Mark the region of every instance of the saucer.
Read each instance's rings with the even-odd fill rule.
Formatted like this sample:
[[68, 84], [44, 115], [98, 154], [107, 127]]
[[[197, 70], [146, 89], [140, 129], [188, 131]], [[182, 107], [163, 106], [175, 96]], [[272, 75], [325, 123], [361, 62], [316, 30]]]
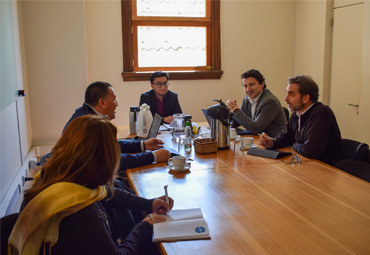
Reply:
[[184, 172], [185, 172], [189, 171], [190, 167], [190, 163], [186, 163], [188, 164], [185, 164], [184, 169], [175, 169], [173, 164], [169, 165], [169, 167], [170, 171], [179, 173]]
[[[257, 147], [257, 144], [253, 144], [251, 145], [253, 146], [249, 147], [244, 146], [244, 150], [250, 150], [248, 149]], [[242, 148], [243, 147], [239, 146], [239, 149], [242, 150]]]

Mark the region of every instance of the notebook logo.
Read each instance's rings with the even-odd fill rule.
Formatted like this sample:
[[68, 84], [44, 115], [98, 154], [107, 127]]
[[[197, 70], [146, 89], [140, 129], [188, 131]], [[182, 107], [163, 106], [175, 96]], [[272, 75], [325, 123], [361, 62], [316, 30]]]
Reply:
[[197, 233], [201, 233], [205, 232], [205, 228], [203, 227], [196, 227], [195, 230]]

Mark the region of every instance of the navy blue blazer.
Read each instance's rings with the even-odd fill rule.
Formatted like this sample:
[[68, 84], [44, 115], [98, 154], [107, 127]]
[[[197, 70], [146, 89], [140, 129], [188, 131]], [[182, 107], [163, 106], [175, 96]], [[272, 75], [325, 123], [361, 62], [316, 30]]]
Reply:
[[[119, 170], [117, 170], [125, 176], [125, 170], [128, 169], [142, 166], [150, 164], [154, 162], [154, 156], [152, 152], [146, 152], [138, 153], [136, 152], [141, 152], [141, 141], [129, 140], [118, 140], [122, 154], [121, 155]], [[63, 132], [70, 122], [76, 118], [82, 116], [91, 114], [96, 115], [95, 111], [91, 107], [84, 103], [82, 106], [78, 108], [72, 116], [64, 127]], [[138, 154], [126, 154], [128, 153], [136, 153]]]

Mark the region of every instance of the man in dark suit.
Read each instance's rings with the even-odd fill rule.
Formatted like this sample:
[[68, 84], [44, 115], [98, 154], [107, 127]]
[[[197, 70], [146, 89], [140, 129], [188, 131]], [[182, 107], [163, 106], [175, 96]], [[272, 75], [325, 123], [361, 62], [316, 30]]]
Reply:
[[145, 103], [150, 106], [150, 110], [153, 116], [157, 113], [163, 118], [163, 123], [171, 123], [173, 120], [173, 114], [182, 113], [177, 94], [167, 89], [169, 85], [168, 78], [169, 80], [169, 74], [165, 72], [159, 71], [155, 71], [150, 77], [150, 81], [152, 90], [146, 92], [141, 94], [139, 106]]
[[[152, 164], [154, 162], [167, 162], [170, 157], [170, 151], [161, 148], [164, 143], [158, 139], [150, 139], [145, 141], [127, 140], [118, 140], [121, 150], [121, 157], [119, 169], [119, 174], [125, 176], [126, 169]], [[105, 115], [110, 121], [116, 117], [116, 108], [118, 105], [115, 92], [113, 88], [109, 83], [98, 81], [90, 84], [85, 91], [85, 101], [82, 106], [77, 109], [65, 126], [64, 129], [68, 126], [71, 121], [78, 117], [89, 114], [98, 115]], [[148, 152], [145, 150], [152, 150]]]
[[246, 95], [243, 99], [239, 110], [236, 100], [228, 100], [226, 104], [230, 110], [234, 112], [233, 118], [235, 122], [233, 126], [234, 127], [241, 125], [248, 130], [254, 135], [264, 132], [274, 136], [280, 133], [286, 126], [287, 120], [280, 102], [275, 95], [274, 95], [266, 88], [265, 79], [261, 73], [258, 70], [252, 69], [241, 75], [242, 84]]

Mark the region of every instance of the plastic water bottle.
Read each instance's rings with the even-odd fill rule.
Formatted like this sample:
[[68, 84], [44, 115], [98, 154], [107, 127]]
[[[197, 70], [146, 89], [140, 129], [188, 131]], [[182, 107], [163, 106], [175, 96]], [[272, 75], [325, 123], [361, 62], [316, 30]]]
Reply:
[[186, 137], [185, 142], [185, 150], [186, 152], [190, 152], [192, 149], [192, 143], [191, 136], [192, 132], [191, 130], [189, 121], [187, 121], [186, 124], [185, 133]]

